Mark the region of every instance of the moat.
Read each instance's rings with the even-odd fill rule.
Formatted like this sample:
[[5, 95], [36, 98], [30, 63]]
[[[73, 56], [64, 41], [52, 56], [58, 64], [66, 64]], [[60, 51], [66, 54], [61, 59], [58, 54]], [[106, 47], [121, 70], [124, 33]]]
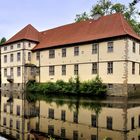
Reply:
[[88, 99], [76, 97], [74, 98], [55, 98], [49, 97], [32, 102], [26, 99], [25, 96], [28, 93], [14, 93], [3, 92], [1, 95], [1, 100], [0, 131], [0, 135], [4, 138], [8, 139], [30, 140], [63, 140], [67, 139], [68, 140], [140, 140], [140, 98], [121, 98], [109, 97], [103, 100], [95, 99]]

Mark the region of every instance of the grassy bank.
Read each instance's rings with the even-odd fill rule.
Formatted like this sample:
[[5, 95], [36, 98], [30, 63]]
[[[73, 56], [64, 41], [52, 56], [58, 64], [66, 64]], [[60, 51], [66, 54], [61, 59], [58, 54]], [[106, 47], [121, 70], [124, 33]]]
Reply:
[[107, 90], [105, 85], [104, 85], [99, 77], [96, 77], [95, 79], [83, 82], [80, 82], [79, 77], [77, 77], [74, 79], [70, 78], [68, 82], [65, 82], [61, 80], [59, 80], [55, 82], [39, 83], [37, 83], [33, 81], [29, 81], [27, 84], [27, 92], [35, 94], [38, 96], [38, 95], [42, 96], [41, 95], [45, 96], [43, 95], [49, 96], [47, 95], [64, 96], [85, 96], [85, 97], [89, 96], [104, 97], [106, 94]]

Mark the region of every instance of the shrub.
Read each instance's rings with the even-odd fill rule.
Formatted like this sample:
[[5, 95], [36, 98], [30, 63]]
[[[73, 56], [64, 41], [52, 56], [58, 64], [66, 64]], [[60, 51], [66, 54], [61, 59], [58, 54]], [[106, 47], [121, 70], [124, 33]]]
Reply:
[[33, 81], [29, 81], [27, 84], [27, 91], [34, 92], [34, 91], [44, 95], [50, 94], [59, 95], [86, 95], [101, 96], [105, 95], [107, 91], [106, 88], [106, 87], [102, 82], [102, 81], [98, 76], [94, 79], [81, 83], [79, 77], [80, 76], [78, 76], [73, 79], [74, 78], [70, 78], [68, 82], [64, 82], [63, 80], [59, 80], [55, 82], [40, 83], [36, 83]]

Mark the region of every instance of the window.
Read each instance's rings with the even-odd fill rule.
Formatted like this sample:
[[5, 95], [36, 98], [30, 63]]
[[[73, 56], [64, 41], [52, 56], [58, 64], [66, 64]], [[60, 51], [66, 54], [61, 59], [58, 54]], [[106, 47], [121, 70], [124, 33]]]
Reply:
[[75, 64], [74, 67], [74, 75], [78, 75], [78, 64]]
[[91, 140], [97, 140], [97, 136], [95, 135], [91, 135]]
[[36, 122], [36, 130], [39, 130], [39, 124], [40, 123]]
[[19, 67], [17, 67], [17, 76], [20, 76], [21, 74], [21, 68]]
[[113, 84], [108, 84], [108, 88], [111, 89], [113, 88]]
[[13, 54], [10, 54], [10, 62], [13, 62], [14, 59]]
[[54, 126], [52, 125], [48, 125], [48, 134], [50, 135], [54, 135]]
[[49, 58], [55, 58], [55, 51], [56, 50], [53, 49], [49, 50]]
[[78, 56], [79, 54], [79, 47], [74, 47], [74, 56]]
[[5, 102], [4, 105], [4, 112], [7, 112], [7, 106]]
[[52, 119], [54, 119], [54, 109], [49, 109], [48, 112], [48, 117]]
[[112, 122], [112, 117], [107, 117], [107, 129], [112, 129], [112, 125], [113, 121]]
[[20, 139], [20, 136], [18, 132], [16, 134], [16, 139], [20, 140], [18, 139]]
[[61, 137], [64, 138], [65, 138], [66, 134], [65, 128], [61, 128]]
[[135, 74], [135, 62], [132, 62], [132, 74]]
[[10, 119], [10, 128], [14, 127], [13, 126], [13, 119]]
[[6, 125], [6, 118], [4, 116], [3, 121], [3, 125]]
[[27, 125], [27, 129], [29, 132], [30, 128], [30, 122], [28, 122]]
[[92, 74], [97, 74], [97, 63], [95, 62], [96, 63], [92, 63]]
[[140, 63], [139, 65], [139, 76], [140, 74]]
[[11, 45], [10, 47], [11, 51], [13, 49], [13, 45]]
[[135, 53], [136, 49], [136, 44], [137, 43], [133, 42], [133, 53]]
[[17, 48], [20, 48], [20, 43], [18, 43], [17, 46]]
[[139, 55], [140, 53], [140, 43], [139, 45]]
[[17, 115], [20, 116], [20, 107], [21, 106], [17, 105]]
[[98, 48], [99, 45], [96, 43], [95, 42], [92, 46], [92, 54], [97, 54]]
[[64, 111], [63, 109], [61, 112], [61, 120], [65, 121], [66, 113], [65, 109]]
[[7, 55], [4, 55], [4, 63], [7, 63]]
[[3, 133], [6, 134], [6, 129], [3, 129]]
[[31, 67], [30, 69], [30, 73], [31, 75], [35, 75], [35, 71], [34, 67]]
[[96, 115], [91, 115], [91, 123], [92, 127], [96, 127], [97, 126], [96, 123], [97, 120]]
[[108, 42], [108, 52], [113, 52], [113, 42]]
[[8, 50], [7, 49], [7, 46], [4, 46], [4, 51]]
[[62, 57], [66, 57], [66, 48], [62, 48]]
[[14, 105], [10, 104], [10, 114], [14, 113], [13, 112], [13, 106]]
[[108, 62], [107, 65], [108, 65], [107, 68], [107, 72], [108, 74], [112, 74], [113, 72], [113, 62]]
[[78, 140], [78, 131], [73, 131], [73, 140]]
[[31, 61], [31, 52], [28, 52], [28, 61]]
[[79, 113], [75, 112], [73, 114], [73, 122], [78, 123], [78, 114]]
[[49, 75], [51, 76], [55, 74], [54, 66], [49, 66]]
[[66, 65], [62, 65], [62, 75], [66, 75]]
[[19, 131], [20, 127], [20, 121], [18, 119], [16, 122], [16, 129], [18, 129]]
[[8, 76], [7, 75], [7, 69], [5, 67], [4, 72], [4, 77]]
[[17, 55], [17, 61], [20, 61], [20, 56], [21, 58], [20, 53], [21, 52], [18, 52]]
[[140, 128], [140, 114], [139, 117], [138, 122]]
[[10, 76], [13, 76], [13, 68], [10, 68]]
[[131, 129], [132, 129], [136, 128], [134, 126], [135, 122], [134, 121], [134, 117], [132, 117], [131, 120]]
[[36, 60], [39, 60], [40, 58], [40, 52], [36, 52]]
[[28, 46], [29, 47], [31, 47], [31, 43], [29, 41]]

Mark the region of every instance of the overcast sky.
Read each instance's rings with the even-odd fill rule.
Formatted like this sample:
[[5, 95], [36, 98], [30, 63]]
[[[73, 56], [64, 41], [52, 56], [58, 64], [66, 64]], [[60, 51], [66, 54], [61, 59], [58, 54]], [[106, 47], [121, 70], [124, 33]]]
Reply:
[[[40, 31], [48, 29], [55, 27], [73, 22], [74, 22], [75, 16], [77, 14], [84, 12], [84, 11], [89, 12], [91, 8], [96, 2], [95, 0], [0, 0], [0, 38], [4, 36], [8, 39], [28, 24], [32, 24], [36, 29]], [[127, 4], [133, 0], [111, 0], [114, 2], [118, 2]], [[140, 2], [137, 6], [140, 11]]]

